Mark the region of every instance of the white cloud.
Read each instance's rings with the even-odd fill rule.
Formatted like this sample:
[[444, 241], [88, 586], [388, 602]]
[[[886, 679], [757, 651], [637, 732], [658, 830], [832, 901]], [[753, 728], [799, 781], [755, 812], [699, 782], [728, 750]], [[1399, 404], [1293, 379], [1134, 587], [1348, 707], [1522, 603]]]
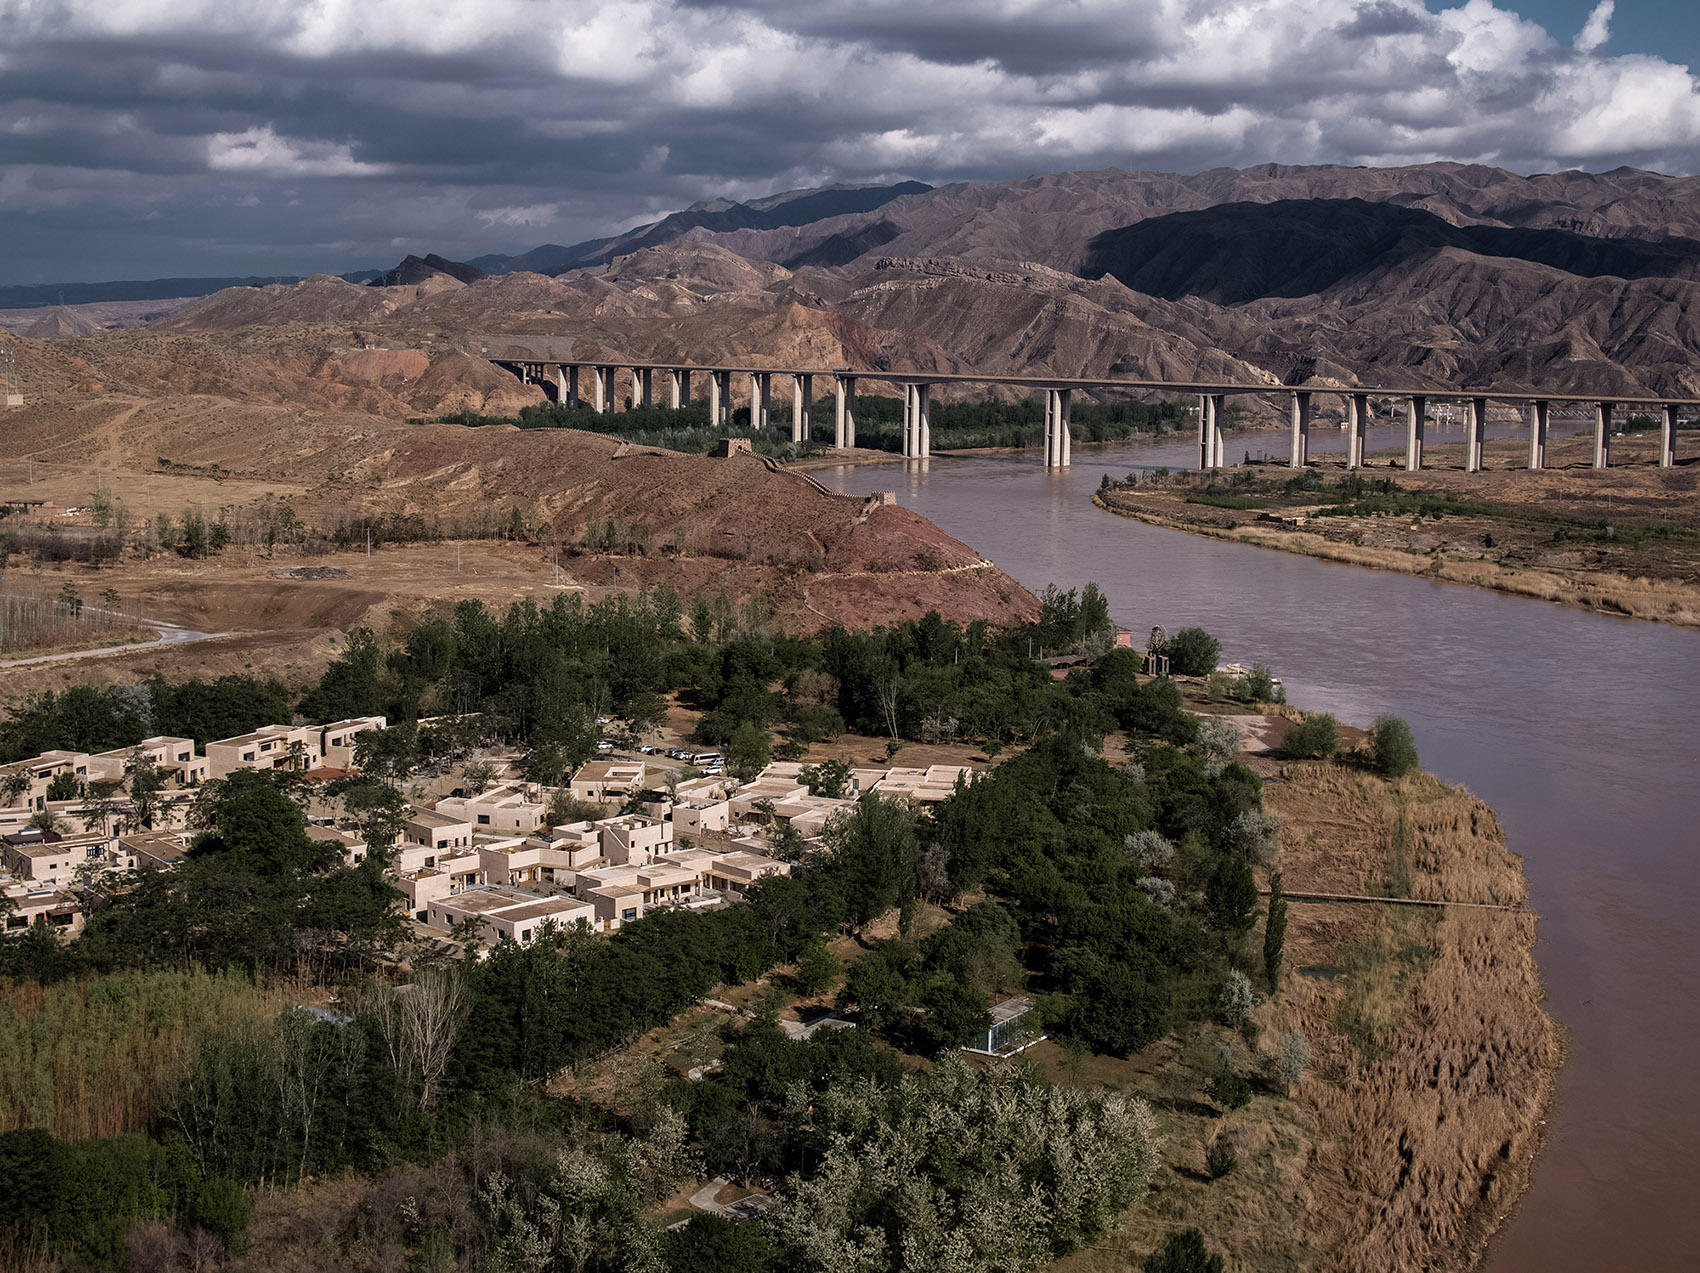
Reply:
[[1610, 35], [1609, 24], [1615, 10], [1615, 0], [1599, 0], [1582, 29], [1575, 38], [1573, 46], [1579, 52], [1592, 53], [1607, 42]]
[[559, 211], [559, 205], [555, 203], [546, 203], [526, 206], [510, 206], [477, 211], [476, 216], [486, 227], [502, 226], [506, 227], [535, 226], [547, 225], [555, 220]]
[[[1613, 0], [1599, 2], [1573, 42], [1530, 19], [1515, 0], [1355, 0], [732, 0], [120, 0], [0, 0], [7, 8], [6, 80], [0, 88], [0, 173], [25, 167], [38, 203], [55, 173], [102, 172], [98, 185], [68, 178], [54, 200], [94, 207], [168, 192], [182, 242], [205, 235], [204, 207], [227, 207], [273, 178], [298, 182], [299, 210], [285, 214], [276, 194], [242, 222], [242, 233], [386, 247], [393, 236], [446, 249], [519, 246], [540, 225], [565, 243], [715, 195], [746, 198], [808, 183], [992, 178], [1088, 166], [1197, 168], [1263, 163], [1414, 163], [1446, 157], [1532, 170], [1631, 163], [1683, 173], [1700, 169], [1700, 83], [1662, 57], [1608, 54]], [[0, 224], [0, 267], [30, 251]]]
[[245, 173], [274, 177], [366, 177], [382, 175], [390, 171], [389, 165], [364, 163], [355, 159], [349, 144], [280, 137], [270, 125], [250, 128], [241, 132], [216, 133], [207, 138], [207, 166], [214, 171]]

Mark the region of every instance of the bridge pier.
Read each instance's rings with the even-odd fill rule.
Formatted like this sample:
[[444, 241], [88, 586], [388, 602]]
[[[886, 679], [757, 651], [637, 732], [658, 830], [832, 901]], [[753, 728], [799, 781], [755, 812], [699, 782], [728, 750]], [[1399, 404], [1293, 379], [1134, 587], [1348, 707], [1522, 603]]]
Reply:
[[1487, 399], [1480, 397], [1470, 399], [1466, 449], [1466, 471], [1478, 472], [1483, 469], [1484, 463]]
[[768, 372], [750, 372], [751, 403], [751, 430], [767, 430], [771, 425], [771, 406], [772, 374]]
[[1347, 464], [1348, 469], [1362, 468], [1366, 437], [1370, 419], [1369, 398], [1367, 394], [1354, 394], [1349, 397], [1348, 411], [1349, 417]]
[[1290, 468], [1301, 468], [1308, 465], [1308, 452], [1311, 411], [1311, 395], [1307, 392], [1292, 392], [1291, 397], [1291, 445]]
[[1675, 438], [1678, 421], [1678, 407], [1673, 404], [1666, 404], [1662, 411], [1658, 467], [1672, 467], [1675, 463]]
[[1530, 431], [1529, 446], [1528, 469], [1534, 471], [1544, 469], [1546, 462], [1547, 443], [1550, 414], [1550, 403], [1544, 400], [1535, 400], [1529, 407], [1529, 425]]
[[608, 410], [608, 400], [611, 395], [612, 385], [612, 368], [594, 365], [591, 369], [592, 377], [592, 410], [600, 415]]
[[1071, 462], [1071, 442], [1070, 427], [1072, 390], [1046, 390], [1046, 443], [1045, 450], [1047, 467], [1068, 467]]
[[930, 456], [930, 398], [931, 384], [910, 384], [905, 387], [905, 423], [903, 455], [907, 458], [926, 458]]
[[1409, 400], [1405, 471], [1410, 472], [1421, 471], [1427, 401], [1426, 396], [1412, 396]]
[[690, 403], [689, 372], [681, 369], [670, 369], [668, 373], [669, 387], [669, 405], [675, 411]]
[[632, 404], [634, 408], [646, 408], [652, 405], [653, 371], [649, 368], [634, 368], [632, 372], [633, 386]]
[[835, 446], [840, 449], [854, 448], [856, 444], [855, 403], [856, 377], [839, 375], [836, 380], [835, 425]]
[[1199, 394], [1199, 423], [1198, 432], [1199, 454], [1199, 471], [1206, 471], [1213, 467], [1214, 455], [1214, 438], [1212, 428], [1215, 404], [1213, 394]]
[[710, 371], [709, 410], [711, 427], [719, 428], [723, 421], [723, 404], [725, 396], [721, 371]]
[[1599, 470], [1610, 466], [1610, 433], [1612, 421], [1613, 403], [1605, 401], [1596, 404], [1593, 462], [1593, 467]]
[[794, 444], [800, 444], [809, 440], [812, 430], [813, 395], [812, 390], [813, 375], [793, 373], [792, 378], [792, 440]]

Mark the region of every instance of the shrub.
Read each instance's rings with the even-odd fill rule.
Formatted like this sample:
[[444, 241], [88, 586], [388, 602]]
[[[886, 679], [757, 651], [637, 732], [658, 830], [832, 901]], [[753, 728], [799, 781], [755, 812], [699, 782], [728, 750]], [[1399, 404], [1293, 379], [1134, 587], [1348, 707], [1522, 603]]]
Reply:
[[1234, 1148], [1226, 1139], [1218, 1139], [1209, 1146], [1206, 1155], [1206, 1168], [1211, 1180], [1221, 1179], [1231, 1173], [1238, 1166], [1238, 1157]]
[[1220, 1255], [1210, 1254], [1205, 1247], [1203, 1235], [1196, 1228], [1170, 1233], [1163, 1245], [1146, 1257], [1142, 1265], [1143, 1273], [1223, 1273], [1224, 1261]]
[[1283, 744], [1283, 750], [1287, 756], [1298, 758], [1327, 758], [1337, 750], [1339, 743], [1337, 723], [1334, 717], [1326, 713], [1312, 713], [1306, 715], [1289, 729]]
[[1179, 630], [1169, 641], [1165, 649], [1170, 661], [1171, 672], [1179, 675], [1206, 676], [1216, 669], [1221, 653], [1221, 643], [1202, 628], [1189, 627]]
[[1247, 1105], [1251, 1097], [1251, 1087], [1249, 1081], [1232, 1070], [1224, 1068], [1213, 1076], [1207, 1090], [1212, 1099], [1229, 1109], [1239, 1109]]
[[1276, 687], [1272, 672], [1266, 664], [1254, 663], [1250, 673], [1245, 676], [1240, 685], [1241, 692], [1248, 701], [1257, 702], [1285, 702], [1284, 692]]
[[1417, 768], [1419, 760], [1411, 729], [1403, 719], [1388, 713], [1377, 717], [1370, 733], [1370, 748], [1375, 768], [1386, 776], [1399, 777]]
[[1241, 812], [1230, 825], [1225, 836], [1224, 847], [1238, 853], [1248, 861], [1255, 860], [1267, 863], [1273, 860], [1277, 848], [1280, 823], [1275, 815], [1254, 809]]
[[1271, 1075], [1287, 1092], [1297, 1084], [1310, 1061], [1310, 1051], [1307, 1037], [1302, 1030], [1295, 1029], [1282, 1035], [1277, 1044], [1277, 1050], [1271, 1061]]
[[1229, 1025], [1239, 1026], [1250, 1020], [1256, 1006], [1256, 996], [1249, 979], [1244, 973], [1236, 969], [1228, 971], [1219, 996], [1219, 1005], [1222, 1015]]
[[1175, 851], [1172, 843], [1158, 831], [1149, 829], [1124, 836], [1124, 847], [1132, 860], [1142, 867], [1157, 868], [1166, 866], [1172, 859]]

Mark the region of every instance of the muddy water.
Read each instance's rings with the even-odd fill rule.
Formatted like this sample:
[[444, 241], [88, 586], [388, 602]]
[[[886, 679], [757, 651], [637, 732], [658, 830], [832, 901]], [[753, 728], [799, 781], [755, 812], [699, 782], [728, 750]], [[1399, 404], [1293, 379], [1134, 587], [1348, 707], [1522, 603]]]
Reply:
[[[1294, 701], [1362, 724], [1389, 710], [1412, 723], [1425, 766], [1477, 793], [1499, 812], [1513, 849], [1522, 855], [1541, 919], [1538, 958], [1554, 1014], [1571, 1036], [1549, 1144], [1531, 1190], [1495, 1246], [1489, 1265], [1502, 1273], [1694, 1269], [1700, 1247], [1700, 855], [1700, 634], [1164, 530], [1102, 512], [1089, 503], [1102, 474], [1190, 462], [1195, 444], [1173, 438], [1075, 450], [1072, 470], [1047, 475], [1037, 453], [816, 471], [827, 484], [854, 495], [885, 488], [1033, 589], [1097, 582], [1111, 598], [1117, 620], [1142, 636], [1154, 624], [1203, 626], [1223, 640], [1225, 659], [1267, 662], [1282, 676]], [[1376, 430], [1371, 447], [1400, 445], [1401, 429]], [[1283, 442], [1263, 433], [1249, 449], [1278, 451]], [[1456, 430], [1430, 430], [1433, 441], [1455, 440]], [[1312, 453], [1344, 445], [1317, 437]]]

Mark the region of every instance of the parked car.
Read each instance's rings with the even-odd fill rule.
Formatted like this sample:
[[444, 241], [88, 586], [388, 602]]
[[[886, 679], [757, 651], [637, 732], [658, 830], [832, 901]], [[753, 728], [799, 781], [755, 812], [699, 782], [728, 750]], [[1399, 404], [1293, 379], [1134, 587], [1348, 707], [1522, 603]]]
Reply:
[[646, 744], [640, 746], [638, 749], [641, 754], [650, 755], [659, 754], [660, 750], [658, 747]]

